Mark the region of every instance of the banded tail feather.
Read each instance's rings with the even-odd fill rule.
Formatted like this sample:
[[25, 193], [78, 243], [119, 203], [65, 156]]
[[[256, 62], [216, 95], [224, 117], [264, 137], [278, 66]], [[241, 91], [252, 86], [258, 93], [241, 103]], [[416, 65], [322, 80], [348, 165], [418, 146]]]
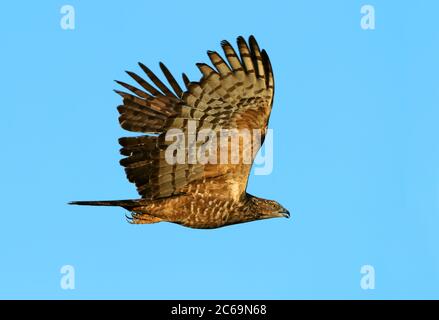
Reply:
[[105, 200], [101, 201], [74, 201], [67, 203], [70, 205], [77, 205], [96, 206], [116, 206], [126, 208], [126, 209], [135, 207], [139, 205], [139, 200]]

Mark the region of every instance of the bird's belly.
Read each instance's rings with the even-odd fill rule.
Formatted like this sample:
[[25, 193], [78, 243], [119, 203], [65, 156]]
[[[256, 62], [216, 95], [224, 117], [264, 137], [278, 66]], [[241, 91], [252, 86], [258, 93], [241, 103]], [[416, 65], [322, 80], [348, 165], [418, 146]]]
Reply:
[[198, 196], [189, 196], [187, 197], [181, 197], [171, 200], [170, 198], [167, 204], [167, 216], [165, 220], [183, 225], [187, 227], [207, 229], [221, 227], [230, 224], [231, 217], [237, 213], [242, 207], [239, 202], [232, 199], [223, 199], [214, 197]]
[[236, 209], [236, 203], [232, 200], [206, 199], [193, 199], [182, 211], [182, 218], [179, 223], [187, 227], [208, 229], [221, 227], [227, 225], [230, 216]]

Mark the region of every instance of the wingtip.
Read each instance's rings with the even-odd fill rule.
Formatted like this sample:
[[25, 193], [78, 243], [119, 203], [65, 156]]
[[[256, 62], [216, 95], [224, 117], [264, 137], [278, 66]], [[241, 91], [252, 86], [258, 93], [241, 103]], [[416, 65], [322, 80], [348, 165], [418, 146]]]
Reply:
[[189, 83], [190, 83], [190, 81], [188, 77], [185, 73], [182, 73], [182, 79], [186, 87]]
[[146, 65], [141, 62], [138, 62], [138, 64], [145, 72], [145, 70], [150, 71], [150, 70]]
[[132, 78], [138, 77], [137, 76], [134, 72], [127, 70], [125, 70], [126, 75], [127, 74]]
[[250, 35], [249, 38], [249, 42], [250, 46], [255, 47], [260, 51], [258, 43], [256, 39], [253, 35]]
[[165, 77], [167, 73], [172, 76], [172, 75], [169, 70], [167, 66], [161, 61], [159, 62], [159, 66], [162, 71], [165, 75]]
[[238, 44], [242, 43], [246, 43], [246, 41], [244, 37], [240, 35], [241, 36], [238, 36], [236, 41], [237, 41]]
[[117, 89], [113, 89], [114, 92], [119, 95], [123, 97], [127, 94], [126, 93], [118, 90]]
[[230, 46], [230, 43], [226, 40], [222, 40], [220, 44], [221, 44], [222, 47], [229, 46]]

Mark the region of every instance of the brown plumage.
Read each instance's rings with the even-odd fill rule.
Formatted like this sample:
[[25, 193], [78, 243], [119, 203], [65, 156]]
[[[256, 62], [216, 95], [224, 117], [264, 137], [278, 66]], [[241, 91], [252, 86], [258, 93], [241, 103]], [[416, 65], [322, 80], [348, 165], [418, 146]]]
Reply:
[[[116, 82], [131, 92], [116, 91], [123, 99], [123, 104], [118, 107], [120, 125], [126, 130], [145, 133], [141, 136], [120, 138], [121, 154], [127, 156], [119, 162], [124, 166], [129, 181], [134, 183], [142, 199], [134, 200], [96, 201], [77, 201], [70, 204], [87, 205], [120, 206], [131, 212], [130, 221], [135, 224], [148, 224], [164, 221], [171, 222], [194, 228], [215, 228], [227, 225], [275, 217], [289, 217], [288, 211], [275, 201], [258, 198], [245, 192], [252, 163], [243, 161], [243, 153], [250, 150], [253, 158], [258, 150], [251, 150], [253, 145], [240, 140], [225, 151], [231, 159], [232, 148], [238, 148], [240, 157], [238, 163], [204, 163], [189, 161], [189, 146], [184, 149], [186, 162], [170, 164], [165, 157], [167, 148], [174, 142], [164, 138], [170, 129], [180, 129], [187, 134], [189, 122], [196, 124], [196, 133], [203, 129], [210, 129], [219, 136], [221, 130], [228, 129], [249, 130], [260, 129], [263, 142], [273, 102], [274, 82], [272, 69], [267, 53], [260, 49], [254, 37], [250, 36], [248, 43], [241, 37], [237, 38], [238, 54], [227, 41], [220, 42], [225, 54], [225, 61], [217, 52], [207, 51], [214, 68], [201, 62], [196, 65], [203, 74], [199, 82], [191, 82], [183, 73], [183, 80], [187, 89], [183, 90], [164, 64], [160, 63], [160, 67], [170, 86], [166, 86], [154, 73], [143, 64], [138, 63], [153, 84], [131, 72], [127, 72], [142, 89], [119, 81]], [[208, 155], [221, 152], [220, 146], [206, 150]]]

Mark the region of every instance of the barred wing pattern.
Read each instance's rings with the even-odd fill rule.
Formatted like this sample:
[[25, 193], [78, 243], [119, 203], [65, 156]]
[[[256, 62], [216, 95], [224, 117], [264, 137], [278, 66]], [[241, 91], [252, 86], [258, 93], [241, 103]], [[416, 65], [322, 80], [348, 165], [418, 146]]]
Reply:
[[171, 88], [167, 86], [145, 65], [138, 63], [153, 84], [131, 72], [127, 72], [143, 89], [118, 81], [117, 82], [132, 93], [115, 91], [123, 97], [123, 104], [118, 107], [120, 124], [125, 130], [147, 133], [141, 136], [121, 138], [119, 141], [122, 147], [121, 152], [126, 158], [120, 160], [125, 169], [129, 181], [134, 182], [140, 195], [146, 199], [156, 199], [184, 193], [201, 193], [211, 191], [217, 191], [226, 196], [238, 197], [245, 192], [251, 164], [168, 164], [165, 158], [165, 150], [172, 142], [165, 141], [166, 132], [170, 129], [179, 129], [186, 131], [188, 121], [194, 121], [198, 130], [208, 128], [217, 132], [222, 129], [262, 129], [262, 140], [265, 133], [273, 101], [274, 87], [273, 73], [267, 53], [260, 49], [254, 37], [250, 36], [248, 44], [241, 36], [237, 40], [239, 56], [226, 40], [221, 43], [226, 59], [225, 61], [217, 52], [207, 51], [214, 68], [204, 63], [196, 64], [203, 75], [199, 82], [191, 82], [184, 73], [183, 80], [186, 87], [184, 91], [163, 63], [160, 67]]

